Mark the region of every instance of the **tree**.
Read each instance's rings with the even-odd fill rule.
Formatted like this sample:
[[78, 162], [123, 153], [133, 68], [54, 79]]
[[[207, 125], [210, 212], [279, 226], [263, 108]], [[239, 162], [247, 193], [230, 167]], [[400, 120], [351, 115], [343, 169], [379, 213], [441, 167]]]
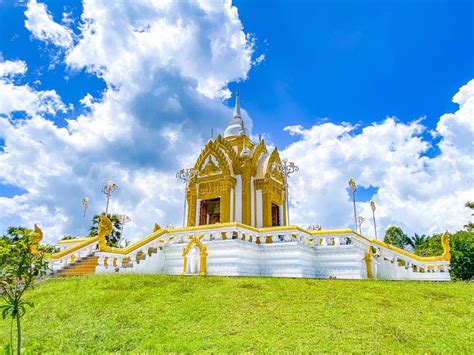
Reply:
[[450, 237], [451, 251], [451, 274], [454, 279], [471, 280], [474, 278], [474, 231], [458, 231]]
[[[68, 240], [77, 239], [77, 237], [69, 235], [64, 235], [62, 239], [61, 237], [61, 240]], [[87, 236], [90, 237], [90, 236], [91, 235]]]
[[[473, 223], [469, 221], [467, 225], [463, 226], [465, 227], [467, 231], [472, 232], [474, 232], [474, 223]], [[466, 202], [465, 207], [470, 208], [468, 209], [474, 210], [474, 202]], [[474, 216], [474, 213], [470, 214], [473, 216]]]
[[[121, 237], [121, 223], [117, 215], [112, 215], [108, 214], [107, 217], [111, 220], [113, 229], [112, 233], [106, 237], [108, 246], [117, 247]], [[93, 237], [97, 236], [98, 231], [98, 227], [100, 220], [100, 215], [95, 215], [93, 218], [93, 224], [89, 231], [89, 237]]]
[[441, 243], [441, 239], [442, 235], [440, 234], [435, 234], [428, 237], [422, 242], [415, 246], [414, 251], [417, 255], [425, 257], [426, 256], [440, 256], [443, 252], [443, 248]]
[[409, 238], [409, 245], [411, 245], [415, 250], [418, 246], [423, 245], [428, 238], [426, 235], [418, 235], [416, 232], [415, 235], [413, 237]]
[[3, 235], [3, 238], [13, 241], [16, 241], [22, 238], [22, 236], [28, 231], [32, 231], [27, 228], [23, 227], [19, 226], [21, 227], [11, 227], [7, 228], [7, 231], [5, 235]]
[[33, 307], [32, 303], [28, 302], [23, 299], [24, 292], [28, 289], [33, 287], [33, 282], [36, 277], [45, 275], [48, 264], [44, 257], [45, 253], [43, 248], [37, 245], [38, 232], [23, 228], [9, 228], [6, 235], [0, 239], [0, 293], [6, 304], [0, 306], [3, 319], [11, 317], [10, 332], [10, 349], [13, 350], [13, 327], [14, 321], [16, 322], [17, 336], [17, 353], [21, 354], [21, 319], [26, 312], [26, 306]]
[[411, 241], [409, 237], [403, 232], [401, 228], [396, 226], [392, 226], [387, 229], [385, 234], [384, 241], [384, 242], [395, 246], [403, 249], [405, 246], [410, 245]]

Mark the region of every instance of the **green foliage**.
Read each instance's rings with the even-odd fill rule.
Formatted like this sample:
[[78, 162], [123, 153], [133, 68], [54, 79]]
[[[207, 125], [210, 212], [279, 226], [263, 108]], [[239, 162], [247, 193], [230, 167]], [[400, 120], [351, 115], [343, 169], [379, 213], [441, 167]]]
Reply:
[[20, 354], [21, 350], [21, 318], [25, 315], [27, 306], [33, 307], [33, 304], [23, 299], [24, 292], [33, 286], [33, 282], [36, 277], [46, 275], [47, 263], [44, 259], [44, 248], [39, 248], [36, 253], [32, 254], [33, 240], [35, 236], [34, 231], [24, 228], [9, 228], [6, 236], [0, 240], [0, 294], [4, 301], [0, 307], [3, 319], [10, 318], [10, 345], [12, 348], [12, 335], [13, 321], [16, 321], [17, 333], [17, 353]]
[[[468, 280], [473, 279], [474, 275], [474, 232], [466, 231], [459, 231], [450, 235], [451, 257], [451, 275], [453, 279]], [[415, 254], [422, 256], [439, 256], [444, 252], [441, 243], [441, 234], [437, 234], [430, 237], [420, 244], [415, 249]]]
[[64, 235], [62, 239], [61, 237], [61, 240], [68, 240], [77, 239], [77, 237], [69, 235], [65, 235], [65, 237]]
[[394, 226], [390, 226], [386, 231], [384, 239], [384, 242], [395, 246], [403, 249], [404, 248], [412, 243], [411, 239], [404, 233], [400, 227]]
[[[111, 234], [106, 237], [107, 245], [114, 247], [118, 246], [118, 244], [121, 238], [121, 223], [117, 215], [112, 215], [108, 214], [107, 217], [111, 220], [113, 229]], [[97, 236], [98, 231], [98, 227], [100, 220], [100, 215], [95, 215], [93, 218], [93, 224], [89, 231], [89, 237], [93, 237]]]
[[413, 237], [409, 238], [409, 245], [413, 247], [415, 249], [419, 246], [424, 244], [429, 238], [429, 237], [423, 234], [424, 235], [418, 235], [416, 232], [415, 235]]
[[474, 232], [470, 231], [459, 231], [450, 237], [451, 251], [451, 274], [455, 279], [468, 280], [472, 280], [474, 277]]
[[11, 241], [17, 241], [22, 238], [24, 234], [32, 231], [27, 228], [23, 227], [19, 226], [21, 227], [10, 227], [8, 228], [6, 233], [3, 237], [3, 239], [7, 239]]
[[[474, 223], [470, 222], [464, 226], [468, 232], [474, 232]], [[466, 202], [465, 207], [470, 208], [468, 209], [474, 210], [474, 202]], [[470, 215], [474, 216], [474, 213]]]
[[441, 234], [435, 234], [428, 237], [421, 243], [416, 246], [414, 250], [415, 254], [422, 256], [440, 256], [443, 252], [443, 248], [441, 242]]
[[[129, 275], [123, 274], [72, 278], [54, 278], [41, 283], [28, 296], [36, 305], [25, 317], [25, 349], [34, 353], [83, 354], [112, 353], [369, 353], [445, 353], [454, 354], [471, 353], [474, 346], [471, 328], [467, 325], [472, 324], [472, 296], [474, 292], [474, 283], [452, 282], [447, 283], [367, 280], [361, 281], [243, 277], [202, 277], [155, 275]], [[0, 343], [8, 337], [8, 329], [0, 325]]]
[[39, 247], [39, 249], [43, 251], [46, 254], [53, 254], [59, 252], [60, 249], [57, 247], [53, 245], [47, 244], [41, 244]]

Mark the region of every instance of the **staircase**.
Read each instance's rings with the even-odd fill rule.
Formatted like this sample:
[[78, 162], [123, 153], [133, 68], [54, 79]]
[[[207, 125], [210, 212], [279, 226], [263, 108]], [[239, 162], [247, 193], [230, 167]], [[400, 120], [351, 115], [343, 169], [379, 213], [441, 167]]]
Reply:
[[71, 265], [66, 267], [58, 272], [57, 275], [62, 277], [71, 276], [79, 276], [95, 274], [96, 267], [98, 264], [98, 256], [89, 256]]

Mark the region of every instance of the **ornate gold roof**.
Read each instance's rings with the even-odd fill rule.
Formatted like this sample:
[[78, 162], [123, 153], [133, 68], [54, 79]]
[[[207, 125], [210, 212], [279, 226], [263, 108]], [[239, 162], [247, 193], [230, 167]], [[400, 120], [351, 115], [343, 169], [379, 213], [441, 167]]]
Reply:
[[247, 136], [235, 136], [224, 138], [220, 135], [215, 139], [210, 139], [201, 152], [193, 168], [197, 171], [196, 179], [215, 176], [222, 176], [234, 177], [242, 173], [243, 169], [251, 169], [251, 175], [256, 179], [263, 179], [266, 177], [271, 177], [283, 185], [286, 179], [280, 169], [281, 161], [278, 150], [275, 148], [269, 153], [263, 139], [258, 144], [254, 144]]

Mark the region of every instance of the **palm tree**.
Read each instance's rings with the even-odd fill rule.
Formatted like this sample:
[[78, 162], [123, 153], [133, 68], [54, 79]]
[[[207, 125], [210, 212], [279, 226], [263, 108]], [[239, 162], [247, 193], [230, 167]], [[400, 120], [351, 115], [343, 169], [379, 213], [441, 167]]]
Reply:
[[[107, 241], [107, 245], [114, 247], [117, 246], [121, 238], [121, 223], [117, 215], [112, 215], [108, 214], [107, 217], [111, 220], [113, 228], [112, 233], [106, 237]], [[97, 236], [98, 231], [98, 227], [100, 219], [100, 215], [95, 215], [93, 218], [93, 224], [90, 228], [89, 233], [89, 237], [93, 237]]]
[[422, 235], [418, 235], [416, 232], [415, 235], [412, 237], [408, 239], [408, 243], [414, 248], [418, 247], [424, 243], [430, 238], [424, 234]]

